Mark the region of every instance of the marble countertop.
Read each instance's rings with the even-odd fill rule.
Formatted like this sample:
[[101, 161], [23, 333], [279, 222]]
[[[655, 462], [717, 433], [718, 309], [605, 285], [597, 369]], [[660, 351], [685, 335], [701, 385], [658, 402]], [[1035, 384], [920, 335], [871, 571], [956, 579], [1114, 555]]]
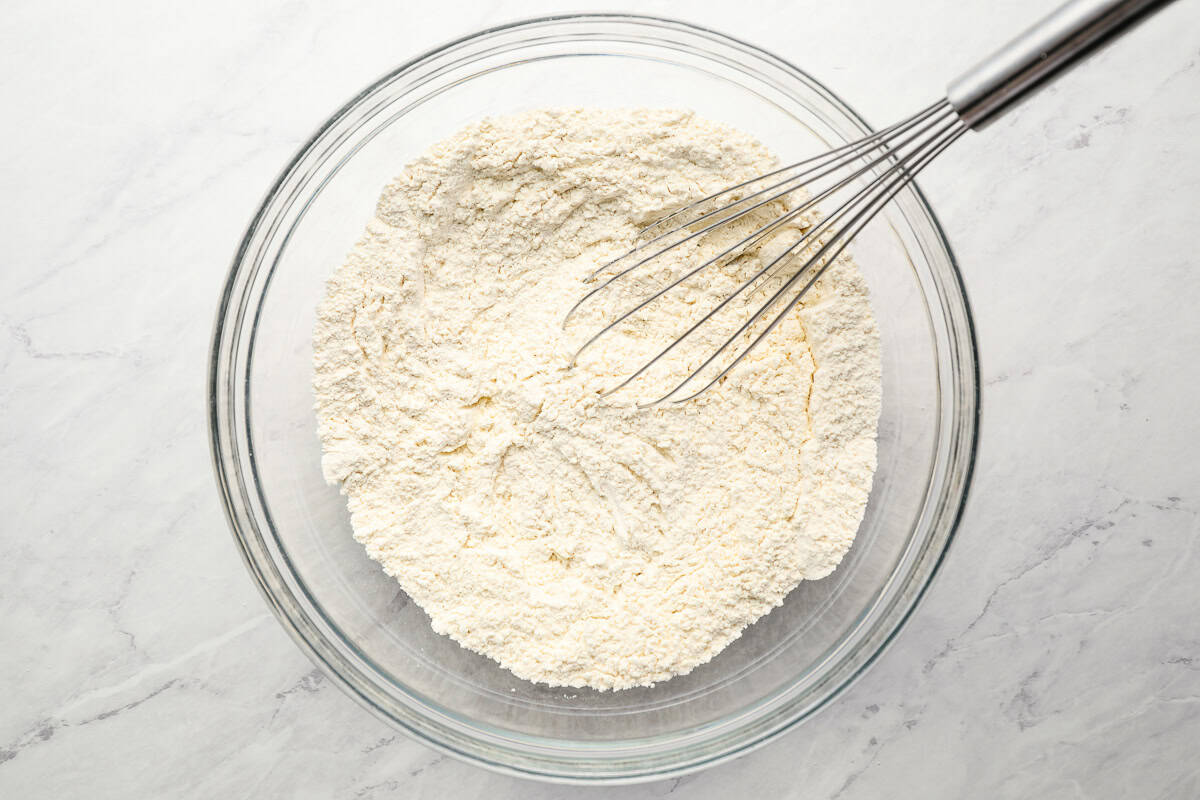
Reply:
[[[169, 4], [141, 1], [117, 4], [8, 3], [3, 11], [0, 96], [8, 115], [0, 151], [3, 264], [0, 274], [0, 501], [4, 516], [0, 565], [0, 797], [562, 798], [580, 791], [503, 777], [447, 758], [389, 729], [328, 684], [277, 625], [241, 565], [219, 506], [207, 450], [204, 377], [212, 316], [233, 250], [269, 182], [318, 123], [366, 83], [430, 45], [507, 19], [595, 7], [594, 1], [319, 5], [304, 2]], [[1193, 798], [1200, 795], [1200, 457], [1200, 371], [1200, 267], [1193, 238], [1200, 209], [1200, 0], [1181, 0], [992, 126], [953, 147], [921, 180], [959, 256], [976, 315], [984, 378], [981, 447], [971, 502], [941, 575], [897, 641], [865, 676], [818, 716], [748, 757], [682, 779], [581, 793], [614, 798], [839, 797]], [[837, 2], [639, 3], [640, 12], [679, 16], [776, 50], [807, 68], [879, 124], [926, 104], [952, 76], [1040, 14], [1041, 1]]]

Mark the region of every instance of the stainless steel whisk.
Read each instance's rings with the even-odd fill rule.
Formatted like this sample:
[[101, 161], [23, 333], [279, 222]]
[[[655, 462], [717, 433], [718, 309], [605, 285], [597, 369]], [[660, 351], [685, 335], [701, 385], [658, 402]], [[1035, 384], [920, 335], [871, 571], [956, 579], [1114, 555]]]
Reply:
[[[568, 311], [564, 327], [582, 306], [636, 270], [651, 268], [665, 253], [776, 203], [802, 187], [811, 192], [807, 199], [756, 229], [716, 255], [688, 270], [616, 316], [579, 348], [570, 364], [609, 332], [703, 270], [737, 257], [803, 214], [842, 191], [861, 186], [796, 241], [741, 284], [669, 344], [604, 395], [620, 391], [648, 371], [744, 292], [774, 277], [785, 265], [794, 270], [730, 337], [670, 391], [644, 406], [691, 400], [723, 379], [780, 324], [859, 232], [939, 154], [970, 129], [978, 130], [1047, 78], [1070, 65], [1171, 0], [1071, 0], [947, 86], [946, 97], [902, 121], [866, 137], [718, 191], [665, 216], [641, 230], [641, 244], [591, 273], [589, 282], [613, 272]], [[697, 378], [728, 352], [729, 363], [702, 384]], [[747, 333], [775, 310], [766, 327], [747, 338]]]

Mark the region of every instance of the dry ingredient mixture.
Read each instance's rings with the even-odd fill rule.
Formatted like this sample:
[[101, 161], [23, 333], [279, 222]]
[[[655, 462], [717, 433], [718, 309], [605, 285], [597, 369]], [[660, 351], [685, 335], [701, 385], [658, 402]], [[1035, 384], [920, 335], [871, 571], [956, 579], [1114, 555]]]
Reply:
[[[631, 402], [596, 396], [630, 368], [628, 347], [671, 338], [680, 326], [663, 323], [723, 294], [730, 276], [773, 253], [771, 242], [670, 297], [645, 324], [633, 323], [572, 370], [565, 369], [579, 337], [562, 330], [563, 314], [583, 293], [582, 276], [632, 246], [638, 227], [706, 193], [771, 169], [774, 159], [758, 142], [741, 133], [681, 111], [573, 109], [529, 112], [474, 124], [429, 149], [384, 190], [366, 233], [328, 283], [315, 328], [315, 390], [325, 476], [344, 487], [357, 540], [429, 615], [434, 629], [527, 679], [553, 685], [615, 689], [651, 684], [691, 670], [714, 657], [799, 583], [831, 574], [850, 546], [864, 511], [876, 462], [875, 436], [880, 407], [880, 343], [863, 278], [849, 259], [838, 260], [789, 318], [727, 381], [692, 402], [639, 411]], [[670, 255], [684, 264], [715, 253], [751, 229], [732, 224], [729, 230]]]

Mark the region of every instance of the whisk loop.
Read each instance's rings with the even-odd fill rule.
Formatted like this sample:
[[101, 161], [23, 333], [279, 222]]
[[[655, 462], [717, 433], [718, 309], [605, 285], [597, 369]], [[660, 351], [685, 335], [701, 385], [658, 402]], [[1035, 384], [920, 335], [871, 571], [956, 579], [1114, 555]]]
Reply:
[[[675, 211], [641, 229], [642, 243], [595, 270], [586, 280], [593, 281], [616, 267], [616, 271], [588, 292], [566, 313], [564, 328], [583, 306], [640, 268], [651, 268], [670, 251], [709, 235], [800, 190], [810, 192], [808, 197], [624, 310], [583, 343], [570, 362], [572, 367], [586, 350], [623, 323], [713, 265], [729, 262], [868, 175], [871, 180], [827, 216], [805, 230], [799, 239], [740, 284], [665, 347], [601, 396], [608, 396], [629, 386], [726, 308], [736, 298], [772, 279], [785, 265], [796, 267], [778, 290], [696, 368], [666, 394], [640, 407], [649, 407], [666, 401], [684, 402], [698, 396], [730, 373], [790, 312], [865, 224], [939, 152], [967, 129], [945, 99], [882, 131], [713, 193]], [[781, 301], [784, 308], [736, 356], [699, 390], [682, 397], [677, 396], [726, 353]], [[792, 260], [818, 242], [817, 249], [796, 265]], [[729, 200], [710, 210], [710, 204]]]

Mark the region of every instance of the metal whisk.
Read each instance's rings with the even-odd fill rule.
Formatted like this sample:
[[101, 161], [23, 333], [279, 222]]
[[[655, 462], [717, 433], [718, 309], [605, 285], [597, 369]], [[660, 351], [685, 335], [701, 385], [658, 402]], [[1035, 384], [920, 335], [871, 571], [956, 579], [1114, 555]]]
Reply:
[[[792, 270], [740, 327], [668, 392], [643, 406], [691, 400], [722, 380], [781, 323], [854, 238], [928, 164], [967, 131], [980, 128], [1051, 75], [1078, 61], [1084, 55], [1170, 0], [1071, 0], [949, 85], [946, 97], [904, 120], [869, 136], [710, 194], [644, 227], [639, 245], [591, 273], [589, 282], [610, 274], [568, 311], [564, 327], [584, 305], [637, 271], [652, 270], [664, 255], [687, 243], [701, 240], [736, 221], [766, 214], [798, 190], [809, 192], [801, 203], [772, 218], [714, 256], [657, 286], [645, 297], [619, 313], [580, 347], [570, 364], [606, 334], [704, 270], [731, 261], [841, 192], [853, 192], [827, 215], [806, 229], [797, 241], [769, 261], [667, 345], [604, 395], [619, 391], [650, 370], [741, 295], [743, 300], [785, 269]], [[724, 354], [728, 364], [717, 363]]]

